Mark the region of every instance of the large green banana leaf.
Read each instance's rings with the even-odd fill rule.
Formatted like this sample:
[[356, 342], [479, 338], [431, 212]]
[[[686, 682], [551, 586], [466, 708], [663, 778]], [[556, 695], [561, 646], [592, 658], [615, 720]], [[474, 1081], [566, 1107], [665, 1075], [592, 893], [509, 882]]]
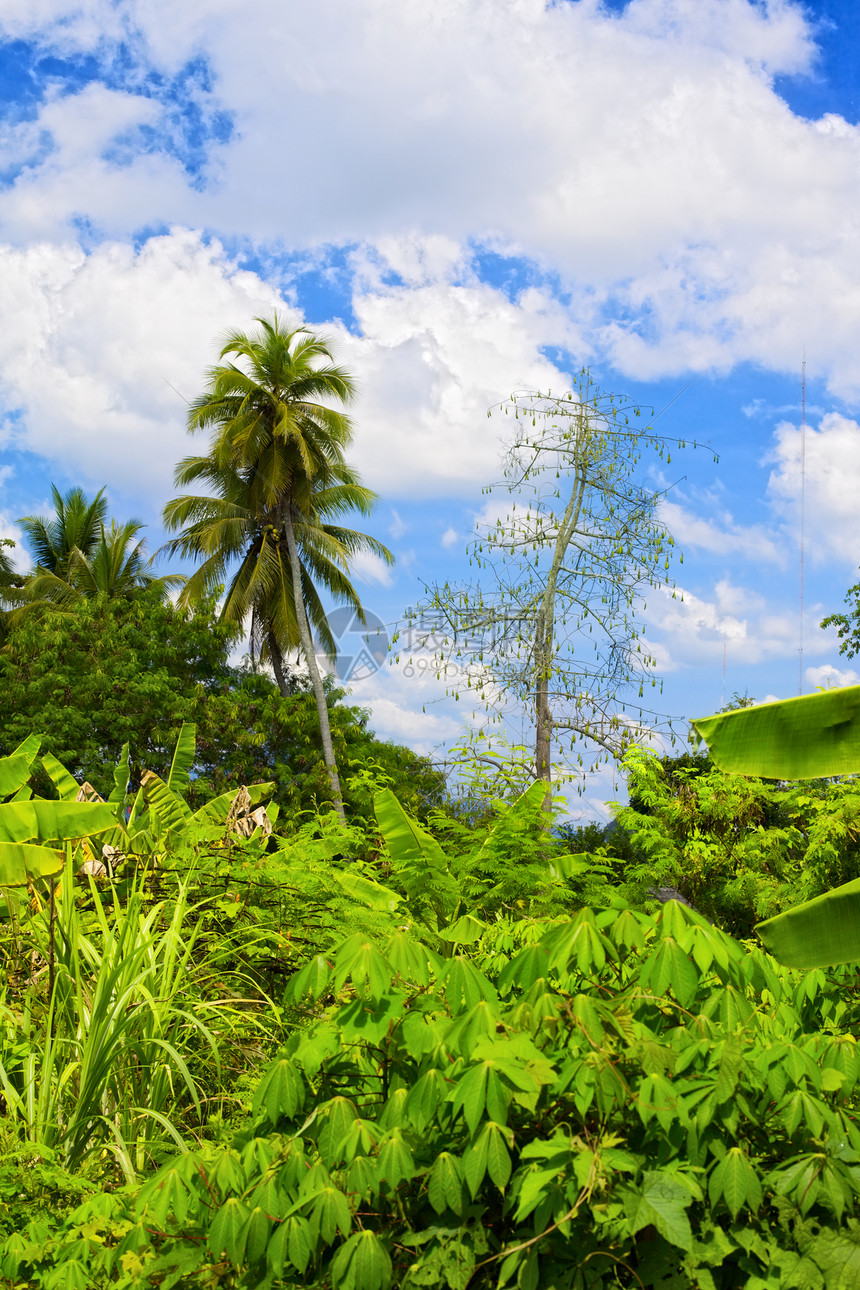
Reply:
[[0, 759], [0, 797], [10, 797], [20, 790], [29, 777], [33, 757], [26, 754], [14, 753]]
[[167, 831], [182, 828], [190, 822], [192, 813], [186, 802], [152, 771], [146, 771], [141, 781], [141, 792], [152, 814], [157, 816], [160, 829]]
[[406, 813], [394, 793], [388, 788], [374, 793], [374, 807], [378, 823], [393, 861], [400, 863], [408, 863], [422, 860], [432, 868], [447, 872], [448, 862], [444, 851], [436, 839], [416, 821]]
[[[199, 823], [221, 824], [225, 823], [238, 791], [234, 789], [211, 800], [194, 812], [193, 819]], [[263, 782], [246, 786], [252, 807], [256, 807], [264, 797], [269, 797], [276, 787], [275, 782]], [[272, 819], [274, 807], [266, 807]]]
[[43, 737], [37, 734], [31, 734], [24, 739], [14, 750], [13, 748], [11, 755], [26, 755], [31, 763], [38, 753]]
[[712, 760], [719, 768], [730, 772], [779, 779], [802, 779], [850, 774], [860, 771], [860, 686], [853, 686], [733, 711], [693, 721], [693, 726], [706, 742]]
[[42, 765], [55, 786], [61, 800], [66, 801], [75, 801], [80, 787], [75, 779], [62, 763], [49, 752], [42, 756]]
[[64, 856], [62, 851], [28, 843], [0, 842], [0, 887], [26, 886], [31, 879], [38, 877], [44, 878], [56, 875], [62, 872], [64, 865]]
[[18, 801], [0, 804], [0, 843], [51, 842], [92, 836], [115, 826], [116, 822], [113, 810], [108, 804], [80, 802], [52, 801], [36, 799], [28, 801]]
[[806, 969], [829, 966], [860, 959], [860, 879], [856, 879], [757, 925], [756, 930], [765, 947], [777, 960], [791, 967]]
[[114, 771], [114, 786], [109, 796], [109, 802], [116, 807], [124, 822], [124, 810], [130, 775], [129, 743], [127, 742], [123, 745], [117, 765]]
[[179, 733], [170, 769], [165, 782], [168, 789], [176, 793], [187, 787], [194, 759], [196, 747], [196, 725], [192, 723], [183, 723]]

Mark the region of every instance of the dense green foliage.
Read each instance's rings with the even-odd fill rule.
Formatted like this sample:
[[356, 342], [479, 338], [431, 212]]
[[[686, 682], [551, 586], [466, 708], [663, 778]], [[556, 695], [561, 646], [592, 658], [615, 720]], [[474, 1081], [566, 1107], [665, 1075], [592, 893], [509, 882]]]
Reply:
[[624, 758], [632, 804], [616, 810], [616, 817], [637, 853], [623, 867], [624, 888], [633, 900], [645, 900], [649, 888], [666, 885], [677, 888], [695, 907], [725, 930], [742, 937], [751, 935], [755, 924], [781, 911], [860, 876], [860, 838], [856, 824], [860, 807], [860, 782], [853, 777], [790, 784], [725, 773], [704, 760], [667, 768], [652, 754], [636, 749]]
[[[350, 428], [342, 413], [280, 397], [274, 418], [256, 373], [223, 368], [191, 417], [216, 428], [223, 453], [184, 462], [189, 478], [207, 478], [218, 498], [178, 499], [176, 525], [202, 523], [196, 555], [214, 560], [178, 609], [144, 565], [135, 523], [107, 527], [104, 497], [55, 493], [55, 517], [22, 520], [38, 569], [25, 588], [0, 557], [0, 599], [8, 606], [0, 674], [0, 1285], [16, 1290], [275, 1290], [300, 1284], [311, 1290], [584, 1290], [615, 1286], [665, 1290], [850, 1290], [860, 1284], [860, 863], [857, 779], [763, 780], [760, 774], [830, 776], [860, 765], [860, 688], [699, 720], [711, 753], [664, 760], [632, 747], [624, 761], [631, 796], [609, 829], [557, 827], [543, 779], [528, 786], [518, 749], [500, 760], [470, 742], [459, 800], [424, 758], [372, 737], [365, 715], [334, 688], [301, 684], [285, 660], [315, 614], [311, 574], [347, 566], [351, 540], [319, 498], [358, 485], [339, 454]], [[237, 638], [214, 599], [229, 556], [242, 554], [254, 649], [273, 663], [278, 681], [229, 659]], [[269, 330], [274, 358], [293, 361], [306, 337]], [[251, 476], [270, 457], [266, 514]], [[225, 350], [256, 362], [253, 344], [235, 336]], [[299, 372], [308, 399], [321, 391], [319, 371]], [[311, 369], [326, 349], [308, 340]]]
[[[138, 782], [144, 767], [163, 774], [169, 765], [177, 732], [183, 721], [197, 726], [197, 751], [190, 800], [195, 804], [244, 784], [274, 779], [276, 800], [293, 818], [331, 797], [322, 755], [313, 697], [296, 682], [286, 698], [266, 676], [231, 666], [228, 660], [236, 632], [215, 613], [214, 599], [184, 611], [162, 601], [157, 592], [142, 591], [129, 601], [102, 597], [82, 602], [71, 616], [54, 609], [16, 623], [0, 656], [0, 753], [8, 753], [36, 728], [43, 733], [42, 749], [66, 764], [74, 776], [107, 795], [122, 745], [131, 745], [133, 782]], [[344, 768], [346, 802], [365, 819], [373, 813], [365, 781], [372, 772], [389, 779], [410, 809], [422, 814], [442, 798], [443, 780], [426, 762], [409, 750], [373, 738], [364, 711], [339, 702], [333, 691], [331, 714], [334, 741]], [[35, 785], [46, 790], [44, 775]]]
[[310, 962], [289, 987], [298, 1026], [256, 1084], [251, 1105], [229, 1133], [173, 1158], [139, 1189], [111, 1194], [95, 1191], [66, 1216], [32, 1218], [4, 1242], [2, 1269], [14, 1284], [67, 1285], [307, 1286], [383, 1290], [389, 1287], [676, 1285], [849, 1287], [860, 1265], [860, 1137], [853, 1116], [860, 1061], [850, 1029], [857, 1011], [857, 974], [801, 976], [779, 970], [759, 951], [748, 951], [674, 903], [655, 919], [619, 907], [546, 926], [525, 922], [516, 931], [487, 929], [476, 945], [443, 959], [400, 931], [378, 946], [360, 934]]

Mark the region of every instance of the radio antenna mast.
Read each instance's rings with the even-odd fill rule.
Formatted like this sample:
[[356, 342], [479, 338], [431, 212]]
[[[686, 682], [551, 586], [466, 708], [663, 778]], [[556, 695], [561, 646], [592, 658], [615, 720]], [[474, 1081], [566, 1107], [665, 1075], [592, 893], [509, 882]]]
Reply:
[[804, 606], [805, 520], [805, 469], [806, 425], [805, 407], [806, 403], [806, 361], [804, 347], [802, 364], [800, 457], [800, 540], [799, 563], [799, 651], [798, 695], [803, 695]]

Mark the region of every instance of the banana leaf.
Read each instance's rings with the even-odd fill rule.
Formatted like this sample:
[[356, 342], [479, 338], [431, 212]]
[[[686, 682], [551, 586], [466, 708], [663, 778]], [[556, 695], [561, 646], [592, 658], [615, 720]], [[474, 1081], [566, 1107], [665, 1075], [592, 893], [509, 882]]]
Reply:
[[367, 906], [371, 909], [386, 912], [394, 912], [402, 901], [402, 897], [388, 888], [363, 876], [333, 869], [331, 875], [351, 898]]
[[803, 779], [851, 774], [860, 771], [860, 686], [852, 686], [729, 712], [693, 721], [693, 726], [706, 742], [712, 760], [721, 770], [773, 779]]
[[24, 785], [29, 777], [33, 757], [25, 754], [14, 753], [0, 759], [0, 797], [11, 797]]
[[125, 800], [128, 789], [130, 770], [129, 743], [124, 743], [118, 762], [114, 772], [114, 786], [109, 796], [109, 802], [118, 809], [124, 820], [124, 812]]
[[113, 810], [108, 804], [83, 802], [50, 801], [36, 799], [29, 801], [17, 801], [0, 804], [0, 843], [50, 842], [87, 837], [115, 827], [116, 822]]
[[31, 764], [38, 753], [42, 742], [43, 736], [35, 734], [31, 734], [24, 739], [12, 752], [10, 755], [22, 755], [26, 756]]
[[766, 948], [778, 961], [791, 967], [805, 969], [829, 966], [860, 959], [860, 879], [856, 879], [833, 890], [795, 907], [757, 925], [756, 930]]
[[445, 853], [436, 839], [416, 821], [407, 814], [392, 791], [388, 789], [383, 789], [374, 794], [374, 807], [378, 823], [393, 861], [397, 863], [412, 863], [422, 859], [429, 867], [447, 872], [448, 862]]
[[[200, 823], [222, 824], [226, 821], [238, 790], [232, 790], [209, 801], [195, 811], [193, 816], [194, 820]], [[276, 786], [274, 782], [264, 782], [247, 786], [248, 792], [252, 806], [257, 806], [263, 798], [269, 796], [274, 790]], [[272, 813], [275, 807], [266, 807], [270, 817], [274, 821]]]
[[56, 788], [62, 801], [75, 801], [79, 788], [78, 783], [62, 763], [49, 752], [42, 756], [42, 765]]
[[38, 845], [26, 843], [0, 842], [0, 887], [25, 887], [32, 878], [53, 876], [62, 872], [65, 863], [63, 852]]
[[169, 831], [186, 826], [192, 820], [192, 813], [186, 802], [152, 771], [147, 771], [141, 781], [141, 791], [150, 810], [150, 815], [158, 817], [158, 827], [151, 826], [151, 831], [157, 834], [162, 830]]
[[182, 724], [178, 737], [170, 769], [165, 782], [168, 789], [174, 793], [178, 793], [188, 785], [191, 769], [194, 759], [196, 747], [196, 724], [187, 722]]

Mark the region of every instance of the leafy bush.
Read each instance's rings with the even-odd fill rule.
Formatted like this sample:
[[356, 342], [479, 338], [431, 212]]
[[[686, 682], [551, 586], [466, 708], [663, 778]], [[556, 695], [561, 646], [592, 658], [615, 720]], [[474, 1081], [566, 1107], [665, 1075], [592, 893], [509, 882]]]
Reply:
[[667, 767], [652, 752], [632, 748], [623, 760], [632, 804], [614, 809], [617, 822], [628, 834], [637, 854], [628, 860], [622, 873], [625, 893], [636, 904], [647, 900], [649, 890], [659, 885], [674, 886], [700, 911], [729, 932], [743, 937], [752, 935], [755, 924], [860, 875], [860, 779], [851, 776], [790, 784], [730, 773], [705, 765]]
[[850, 1029], [858, 1017], [860, 980], [852, 969], [802, 975], [778, 968], [762, 951], [745, 948], [672, 901], [655, 917], [616, 908], [530, 929], [527, 945], [498, 970], [480, 971], [475, 963], [493, 958], [492, 926], [472, 951], [444, 959], [400, 932], [381, 947], [358, 935], [307, 965], [291, 984], [290, 997], [308, 1018], [261, 1077], [248, 1120], [231, 1140], [210, 1142], [167, 1163], [134, 1197], [97, 1195], [53, 1226], [38, 1217], [7, 1238], [0, 1253], [4, 1275], [18, 1285], [275, 1286], [384, 1290], [388, 1287], [570, 1287], [698, 1285], [702, 1287], [855, 1286], [860, 1265], [860, 1134], [853, 1119], [860, 1060]]

